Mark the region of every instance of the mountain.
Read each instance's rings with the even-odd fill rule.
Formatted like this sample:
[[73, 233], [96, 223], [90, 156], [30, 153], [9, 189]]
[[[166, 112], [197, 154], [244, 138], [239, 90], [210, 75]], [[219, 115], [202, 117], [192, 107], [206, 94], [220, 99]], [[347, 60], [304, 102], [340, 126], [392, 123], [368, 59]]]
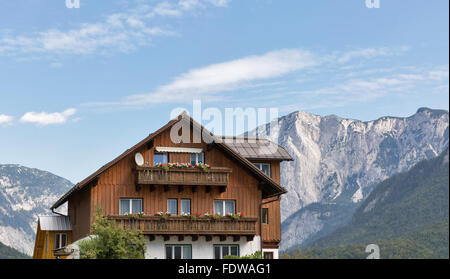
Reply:
[[0, 259], [26, 259], [30, 258], [29, 256], [20, 252], [13, 248], [7, 246], [0, 242]]
[[281, 182], [289, 192], [282, 197], [282, 237], [281, 250], [301, 244], [305, 246], [350, 222], [352, 215], [358, 206], [368, 195], [376, 184], [397, 173], [406, 171], [421, 160], [433, 158], [442, 152], [449, 142], [449, 111], [421, 108], [411, 117], [382, 117], [376, 120], [364, 122], [358, 120], [341, 118], [335, 115], [321, 116], [299, 111], [282, 117], [277, 120], [279, 125], [270, 132], [270, 124], [259, 127], [247, 134], [266, 137], [282, 145], [295, 159], [291, 162], [283, 162], [281, 166]]
[[50, 206], [61, 196], [73, 186], [71, 182], [65, 179], [45, 171], [25, 167], [18, 165], [0, 165], [0, 242], [17, 250], [28, 255], [32, 255], [37, 225], [37, 219], [38, 215], [47, 215], [52, 213], [49, 210]]
[[379, 245], [382, 258], [449, 258], [449, 156], [448, 149], [438, 157], [420, 162], [407, 172], [395, 175], [379, 184], [375, 188], [355, 212], [350, 223], [327, 236], [317, 240], [307, 250], [294, 252], [308, 257], [331, 258], [337, 257], [352, 258], [361, 258], [364, 254], [366, 245], [373, 243]]

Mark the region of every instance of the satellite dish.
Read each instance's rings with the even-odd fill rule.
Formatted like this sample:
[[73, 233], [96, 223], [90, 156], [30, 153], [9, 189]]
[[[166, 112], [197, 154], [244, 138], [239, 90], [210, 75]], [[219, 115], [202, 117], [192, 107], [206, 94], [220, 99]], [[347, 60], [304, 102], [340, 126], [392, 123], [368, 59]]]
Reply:
[[138, 166], [142, 166], [144, 163], [144, 158], [142, 154], [138, 152], [138, 153], [135, 154], [135, 161]]

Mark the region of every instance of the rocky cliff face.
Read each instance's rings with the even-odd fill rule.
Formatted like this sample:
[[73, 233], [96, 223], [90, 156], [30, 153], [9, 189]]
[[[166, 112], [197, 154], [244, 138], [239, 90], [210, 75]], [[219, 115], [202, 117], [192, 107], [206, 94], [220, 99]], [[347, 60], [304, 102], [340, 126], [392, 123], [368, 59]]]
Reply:
[[[372, 121], [364, 122], [351, 119], [344, 119], [334, 115], [322, 117], [304, 112], [296, 112], [280, 118], [278, 129], [273, 130], [268, 138], [279, 142], [293, 157], [295, 161], [282, 163], [281, 183], [290, 191], [282, 197], [282, 230], [283, 236], [282, 249], [301, 244], [305, 245], [318, 237], [325, 235], [348, 222], [357, 206], [370, 192], [376, 184], [396, 173], [405, 171], [421, 160], [432, 158], [441, 153], [448, 144], [449, 134], [449, 116], [447, 111], [420, 108], [415, 115], [406, 118], [392, 117], [385, 117]], [[258, 129], [258, 134], [264, 136], [269, 126], [267, 125]], [[249, 135], [255, 135], [257, 131], [251, 131]]]
[[29, 255], [32, 255], [34, 244], [38, 215], [46, 215], [50, 214], [49, 208], [55, 201], [73, 186], [71, 182], [48, 172], [16, 165], [0, 165], [0, 242]]

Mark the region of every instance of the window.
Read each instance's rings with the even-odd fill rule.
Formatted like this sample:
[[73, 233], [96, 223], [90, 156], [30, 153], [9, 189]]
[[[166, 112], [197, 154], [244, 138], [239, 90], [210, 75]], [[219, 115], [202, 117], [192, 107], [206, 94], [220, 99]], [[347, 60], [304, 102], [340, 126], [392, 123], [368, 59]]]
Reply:
[[154, 165], [159, 164], [169, 163], [168, 162], [168, 153], [157, 153], [155, 152], [153, 156], [153, 161]]
[[255, 166], [265, 174], [270, 177], [271, 177], [271, 175], [270, 164], [264, 163], [254, 163]]
[[273, 254], [273, 252], [264, 252], [263, 256], [265, 260], [266, 259], [273, 259], [274, 252]]
[[191, 214], [191, 200], [189, 199], [181, 199], [181, 214]]
[[214, 213], [219, 213], [219, 214], [224, 216], [227, 214], [235, 214], [235, 201], [233, 200], [215, 200], [214, 203]]
[[268, 224], [268, 208], [262, 208], [262, 223], [264, 224]]
[[67, 233], [55, 233], [55, 238], [54, 249], [58, 249], [67, 246]]
[[239, 245], [231, 245], [225, 244], [227, 245], [215, 245], [213, 246], [214, 252], [214, 259], [223, 259], [224, 256], [230, 255], [239, 256]]
[[167, 245], [165, 246], [166, 254], [166, 259], [192, 259], [192, 246], [190, 245]]
[[139, 213], [143, 212], [142, 207], [142, 199], [120, 199], [120, 203], [119, 208], [120, 206], [119, 212], [120, 210], [120, 215], [123, 215], [135, 213]]
[[194, 165], [198, 163], [205, 163], [204, 160], [204, 153], [202, 152], [200, 153], [191, 153], [190, 156], [190, 160], [192, 165]]
[[168, 199], [167, 209], [168, 207], [167, 211], [173, 215], [177, 215], [178, 213], [178, 200], [176, 199]]

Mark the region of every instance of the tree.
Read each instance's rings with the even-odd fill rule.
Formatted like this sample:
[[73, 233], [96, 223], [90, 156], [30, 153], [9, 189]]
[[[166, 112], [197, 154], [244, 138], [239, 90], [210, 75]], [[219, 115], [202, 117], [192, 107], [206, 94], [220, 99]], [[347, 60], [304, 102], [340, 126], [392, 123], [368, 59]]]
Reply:
[[88, 240], [81, 241], [79, 245], [80, 249], [80, 259], [143, 259], [145, 251], [145, 239], [141, 232], [137, 230], [129, 230], [115, 225], [115, 222], [110, 220], [102, 215], [101, 209], [97, 209], [95, 217], [95, 221], [90, 232], [95, 236], [91, 236]]

